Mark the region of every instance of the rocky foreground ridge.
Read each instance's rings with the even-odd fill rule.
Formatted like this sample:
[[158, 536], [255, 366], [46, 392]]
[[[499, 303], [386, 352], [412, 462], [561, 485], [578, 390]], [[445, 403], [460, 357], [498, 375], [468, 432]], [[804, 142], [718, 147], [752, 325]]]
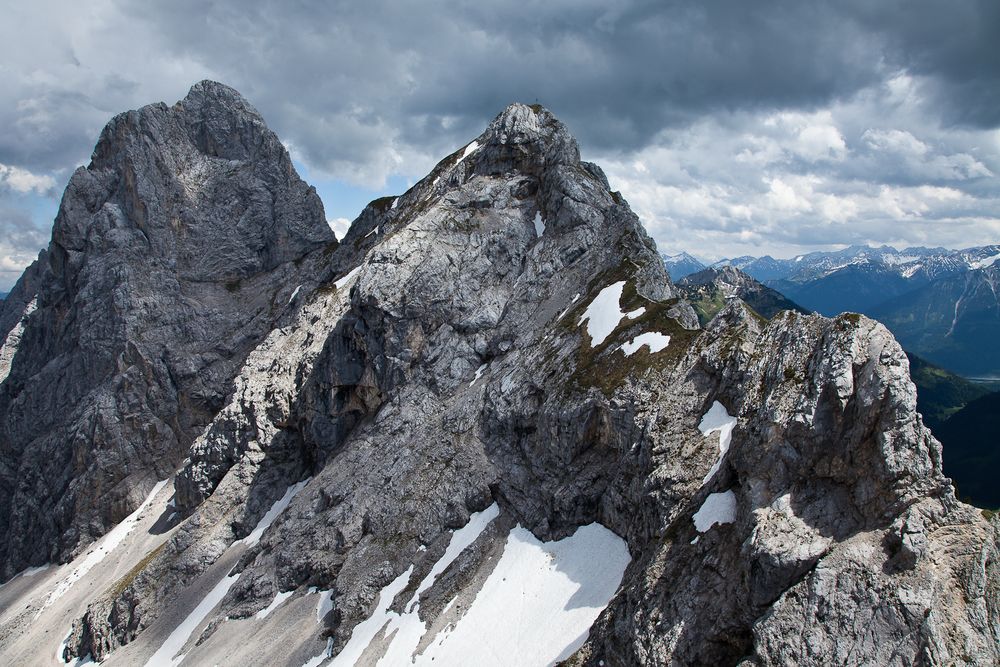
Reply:
[[[106, 127], [90, 166], [77, 172], [66, 191], [49, 249], [0, 309], [5, 336], [20, 328], [0, 397], [0, 562], [6, 579], [26, 567], [73, 560], [67, 566], [23, 573], [0, 588], [0, 655], [13, 662], [34, 659], [40, 645], [61, 662], [85, 655], [112, 664], [285, 664], [447, 664], [475, 649], [477, 663], [632, 665], [995, 664], [1000, 658], [998, 525], [957, 500], [941, 469], [941, 449], [920, 421], [906, 358], [884, 326], [860, 316], [828, 318], [786, 311], [766, 320], [734, 297], [704, 326], [671, 281], [636, 216], [595, 165], [581, 161], [575, 139], [545, 108], [513, 105], [404, 194], [370, 203], [338, 245], [324, 227], [321, 204], [256, 113], [234, 90], [205, 81], [174, 107], [155, 105], [119, 116]], [[538, 617], [561, 643], [528, 644], [529, 630], [497, 645], [511, 619], [532, 616], [550, 598], [528, 585], [507, 596], [536, 554], [539, 582], [571, 582], [566, 602]], [[483, 611], [499, 599], [503, 622]]]

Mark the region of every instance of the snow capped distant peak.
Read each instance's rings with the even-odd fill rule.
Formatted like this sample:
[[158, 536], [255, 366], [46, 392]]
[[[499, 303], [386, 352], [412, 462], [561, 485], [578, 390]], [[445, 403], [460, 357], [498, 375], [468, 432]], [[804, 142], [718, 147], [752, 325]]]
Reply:
[[990, 266], [1000, 259], [1000, 253], [998, 253], [969, 263], [970, 268], [975, 269], [981, 269]]

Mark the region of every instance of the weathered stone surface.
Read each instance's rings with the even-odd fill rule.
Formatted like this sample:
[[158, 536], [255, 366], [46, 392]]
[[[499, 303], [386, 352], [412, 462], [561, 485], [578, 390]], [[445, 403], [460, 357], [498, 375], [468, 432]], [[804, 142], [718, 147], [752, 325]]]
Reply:
[[252, 107], [231, 88], [204, 81], [173, 107], [157, 104], [116, 116], [104, 130], [88, 167], [78, 169], [70, 180], [56, 220], [48, 253], [33, 266], [37, 309], [26, 323], [9, 375], [0, 388], [0, 574], [5, 579], [24, 567], [67, 557], [131, 512], [156, 481], [172, 474], [194, 438], [221, 407], [233, 376], [285, 307], [299, 275], [323, 276], [322, 249], [334, 242], [315, 191], [299, 179], [283, 146]]
[[[194, 658], [227, 654], [231, 626], [267, 607], [279, 592], [332, 591], [332, 606], [307, 641], [282, 646], [289, 664], [301, 664], [327, 646], [339, 652], [386, 585], [413, 567], [407, 586], [390, 604], [398, 613], [471, 513], [498, 503], [501, 516], [420, 597], [420, 617], [434, 634], [459, 617], [488, 573], [515, 522], [547, 541], [597, 520], [625, 539], [633, 559], [619, 590], [571, 662], [595, 665], [728, 664], [995, 664], [998, 659], [998, 526], [957, 501], [941, 471], [940, 448], [920, 422], [905, 355], [884, 327], [866, 318], [779, 314], [768, 323], [734, 298], [701, 330], [695, 312], [670, 282], [650, 239], [598, 167], [583, 162], [568, 130], [543, 108], [512, 104], [471, 144], [456, 151], [404, 195], [370, 203], [327, 259], [289, 268], [288, 286], [303, 285], [239, 362], [226, 396], [178, 463], [174, 512], [161, 518], [169, 537], [130, 575], [96, 596], [73, 628], [67, 652], [125, 664], [146, 658], [159, 640], [147, 640], [151, 627], [207, 576], [240, 575], [186, 650]], [[733, 518], [699, 532], [692, 520], [710, 494], [725, 492], [736, 500]], [[721, 458], [718, 432], [703, 436], [698, 424], [716, 401], [736, 420], [729, 449]], [[593, 333], [584, 315], [612, 287], [622, 290], [608, 332]], [[257, 543], [241, 541], [291, 485], [303, 486]], [[671, 338], [664, 348], [623, 348], [643, 333]], [[389, 639], [372, 642], [362, 663], [374, 663]]]

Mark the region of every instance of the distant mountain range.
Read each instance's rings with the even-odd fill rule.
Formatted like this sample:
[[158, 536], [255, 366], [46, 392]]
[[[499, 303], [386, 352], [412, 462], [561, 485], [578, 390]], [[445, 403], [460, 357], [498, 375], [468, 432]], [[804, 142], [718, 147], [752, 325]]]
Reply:
[[[745, 256], [717, 261], [712, 267], [733, 266], [805, 308], [830, 316], [847, 311], [864, 313], [885, 323], [905, 347], [934, 363], [966, 376], [989, 377], [1000, 375], [1000, 350], [991, 344], [1000, 337], [1000, 301], [996, 289], [1000, 276], [1000, 244], [957, 250], [918, 247], [897, 250], [888, 246], [877, 247], [853, 246], [837, 252], [814, 252], [787, 259]], [[685, 253], [664, 257], [668, 272], [678, 280], [683, 279], [699, 260]]]
[[679, 280], [677, 284], [696, 311], [700, 322], [703, 326], [720, 311], [724, 308], [727, 300], [736, 297], [740, 298], [756, 312], [765, 318], [770, 319], [783, 310], [792, 310], [807, 314], [808, 312], [776, 291], [764, 285], [743, 272], [730, 266], [715, 268], [707, 268]]
[[665, 255], [660, 253], [671, 279], [676, 282], [689, 275], [699, 272], [706, 268], [706, 265], [696, 258], [685, 252], [674, 255]]
[[968, 377], [994, 377], [1000, 374], [1000, 347], [996, 344], [1000, 336], [1000, 299], [997, 291], [1000, 286], [1000, 262], [984, 268], [977, 268], [933, 281], [898, 298], [886, 301], [870, 309], [869, 314], [886, 324], [905, 348], [923, 355], [936, 363]]

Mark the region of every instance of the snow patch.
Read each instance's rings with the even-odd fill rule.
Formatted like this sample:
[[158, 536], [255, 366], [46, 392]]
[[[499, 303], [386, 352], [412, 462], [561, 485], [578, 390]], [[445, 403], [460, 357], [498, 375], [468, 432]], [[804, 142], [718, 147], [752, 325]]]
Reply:
[[390, 209], [396, 209], [399, 201], [399, 197], [395, 197], [397, 198], [394, 198], [391, 204]]
[[463, 153], [459, 159], [456, 163], [456, 166], [477, 150], [478, 150], [479, 146], [478, 142], [474, 140], [469, 144], [467, 145]]
[[147, 661], [145, 667], [175, 667], [183, 661], [185, 655], [177, 655], [200, 624], [225, 596], [241, 574], [225, 576], [201, 601], [196, 607], [184, 620], [167, 638], [157, 651]]
[[117, 548], [138, 522], [140, 516], [168, 481], [163, 480], [156, 483], [150, 493], [137, 509], [98, 541], [92, 549], [64, 580], [59, 582], [33, 617], [37, 620], [43, 611], [64, 595], [78, 581], [104, 560], [104, 558]]
[[430, 588], [439, 575], [468, 547], [475, 542], [489, 524], [499, 515], [499, 506], [495, 503], [485, 510], [471, 515], [467, 524], [460, 529], [454, 532], [444, 553], [424, 578], [405, 607], [402, 615], [388, 611], [387, 616], [390, 620], [383, 634], [394, 637], [379, 665], [391, 666], [409, 663], [412, 655], [416, 650], [421, 638], [426, 631], [426, 624], [419, 618], [419, 598], [422, 593]]
[[251, 533], [241, 540], [233, 544], [244, 544], [249, 547], [257, 544], [264, 533], [276, 519], [288, 506], [296, 494], [309, 482], [311, 478], [306, 479], [288, 487], [284, 495], [278, 500], [271, 507], [260, 520]]
[[582, 295], [578, 292], [573, 298], [570, 303], [560, 314], [557, 318], [557, 321], [561, 320], [564, 315], [569, 311], [579, 298]]
[[438, 576], [469, 546], [477, 539], [485, 529], [499, 514], [499, 505], [495, 503], [485, 510], [472, 514], [467, 524], [460, 529], [454, 532], [445, 552], [421, 582], [408, 605], [405, 611], [412, 611], [419, 598], [420, 594], [430, 588]]
[[649, 332], [638, 335], [633, 339], [623, 344], [621, 347], [626, 356], [629, 356], [645, 345], [649, 347], [650, 353], [656, 353], [667, 347], [670, 340], [670, 336], [657, 332]]
[[970, 263], [970, 268], [975, 269], [980, 269], [985, 268], [992, 265], [996, 260], [1000, 259], [1000, 254], [996, 254], [991, 256], [990, 256]]
[[389, 611], [389, 607], [394, 599], [407, 585], [414, 569], [412, 565], [381, 590], [375, 609], [371, 616], [354, 627], [350, 638], [343, 648], [327, 667], [351, 667], [356, 664], [365, 650], [383, 627], [388, 622], [399, 615]]
[[541, 237], [544, 233], [545, 229], [545, 225], [542, 219], [540, 212], [536, 212], [533, 222], [537, 237]]
[[333, 638], [328, 636], [326, 648], [322, 654], [315, 656], [302, 665], [302, 667], [319, 667], [323, 662], [331, 657], [333, 646]]
[[287, 304], [291, 304], [295, 299], [299, 293], [302, 287], [301, 283], [295, 289], [290, 297]]
[[2, 589], [19, 577], [31, 577], [51, 567], [50, 563], [45, 565], [36, 567], [30, 567], [25, 569], [11, 577], [8, 581], [0, 584], [0, 589]]
[[568, 658], [585, 642], [592, 624], [611, 599], [631, 558], [623, 540], [597, 523], [579, 528], [572, 536], [558, 541], [542, 543], [520, 525], [511, 531], [499, 561], [463, 617], [453, 628], [442, 632], [414, 662], [418, 665], [548, 665]]
[[601, 344], [612, 332], [617, 326], [625, 314], [620, 309], [619, 303], [626, 281], [619, 281], [601, 290], [580, 318], [578, 324], [582, 325], [586, 320], [588, 332], [591, 338], [591, 344], [595, 346]]
[[0, 384], [4, 381], [9, 374], [14, 357], [18, 349], [28, 317], [37, 309], [37, 297], [35, 297], [26, 307], [20, 319], [10, 331], [0, 346]]
[[283, 592], [278, 592], [272, 602], [264, 609], [257, 612], [256, 617], [258, 619], [264, 619], [275, 609], [294, 594], [294, 589], [293, 591]]
[[718, 458], [703, 480], [703, 484], [708, 482], [721, 466], [722, 461], [730, 446], [732, 432], [736, 424], [736, 418], [728, 413], [725, 407], [720, 402], [715, 401], [709, 410], [703, 417], [698, 427], [703, 435], [707, 436], [716, 431], [719, 433], [719, 453]]
[[335, 287], [338, 290], [342, 289], [349, 281], [355, 277], [362, 267], [360, 265], [353, 269], [345, 275], [333, 283]]
[[70, 667], [82, 667], [86, 665], [100, 664], [94, 662], [91, 654], [88, 653], [86, 656], [80, 657], [70, 662], [65, 661], [63, 658], [64, 655], [73, 631], [72, 626], [66, 636], [61, 643], [57, 651], [57, 661], [61, 664], [66, 665], [70, 665]]
[[629, 312], [625, 314], [625, 318], [626, 317], [630, 319], [635, 319], [641, 315], [646, 311], [645, 307], [641, 307], [637, 309]]
[[317, 617], [317, 623], [322, 623], [323, 620], [328, 613], [333, 610], [333, 589], [327, 589], [329, 590], [320, 591], [320, 598], [317, 605], [316, 615]]
[[481, 377], [484, 372], [488, 366], [488, 364], [482, 364], [476, 371], [473, 380], [469, 384], [470, 387], [475, 385], [476, 383]]
[[708, 496], [700, 508], [693, 516], [693, 521], [698, 532], [703, 533], [716, 524], [720, 525], [734, 522], [736, 518], [736, 498], [733, 490], [720, 493], [713, 493]]

